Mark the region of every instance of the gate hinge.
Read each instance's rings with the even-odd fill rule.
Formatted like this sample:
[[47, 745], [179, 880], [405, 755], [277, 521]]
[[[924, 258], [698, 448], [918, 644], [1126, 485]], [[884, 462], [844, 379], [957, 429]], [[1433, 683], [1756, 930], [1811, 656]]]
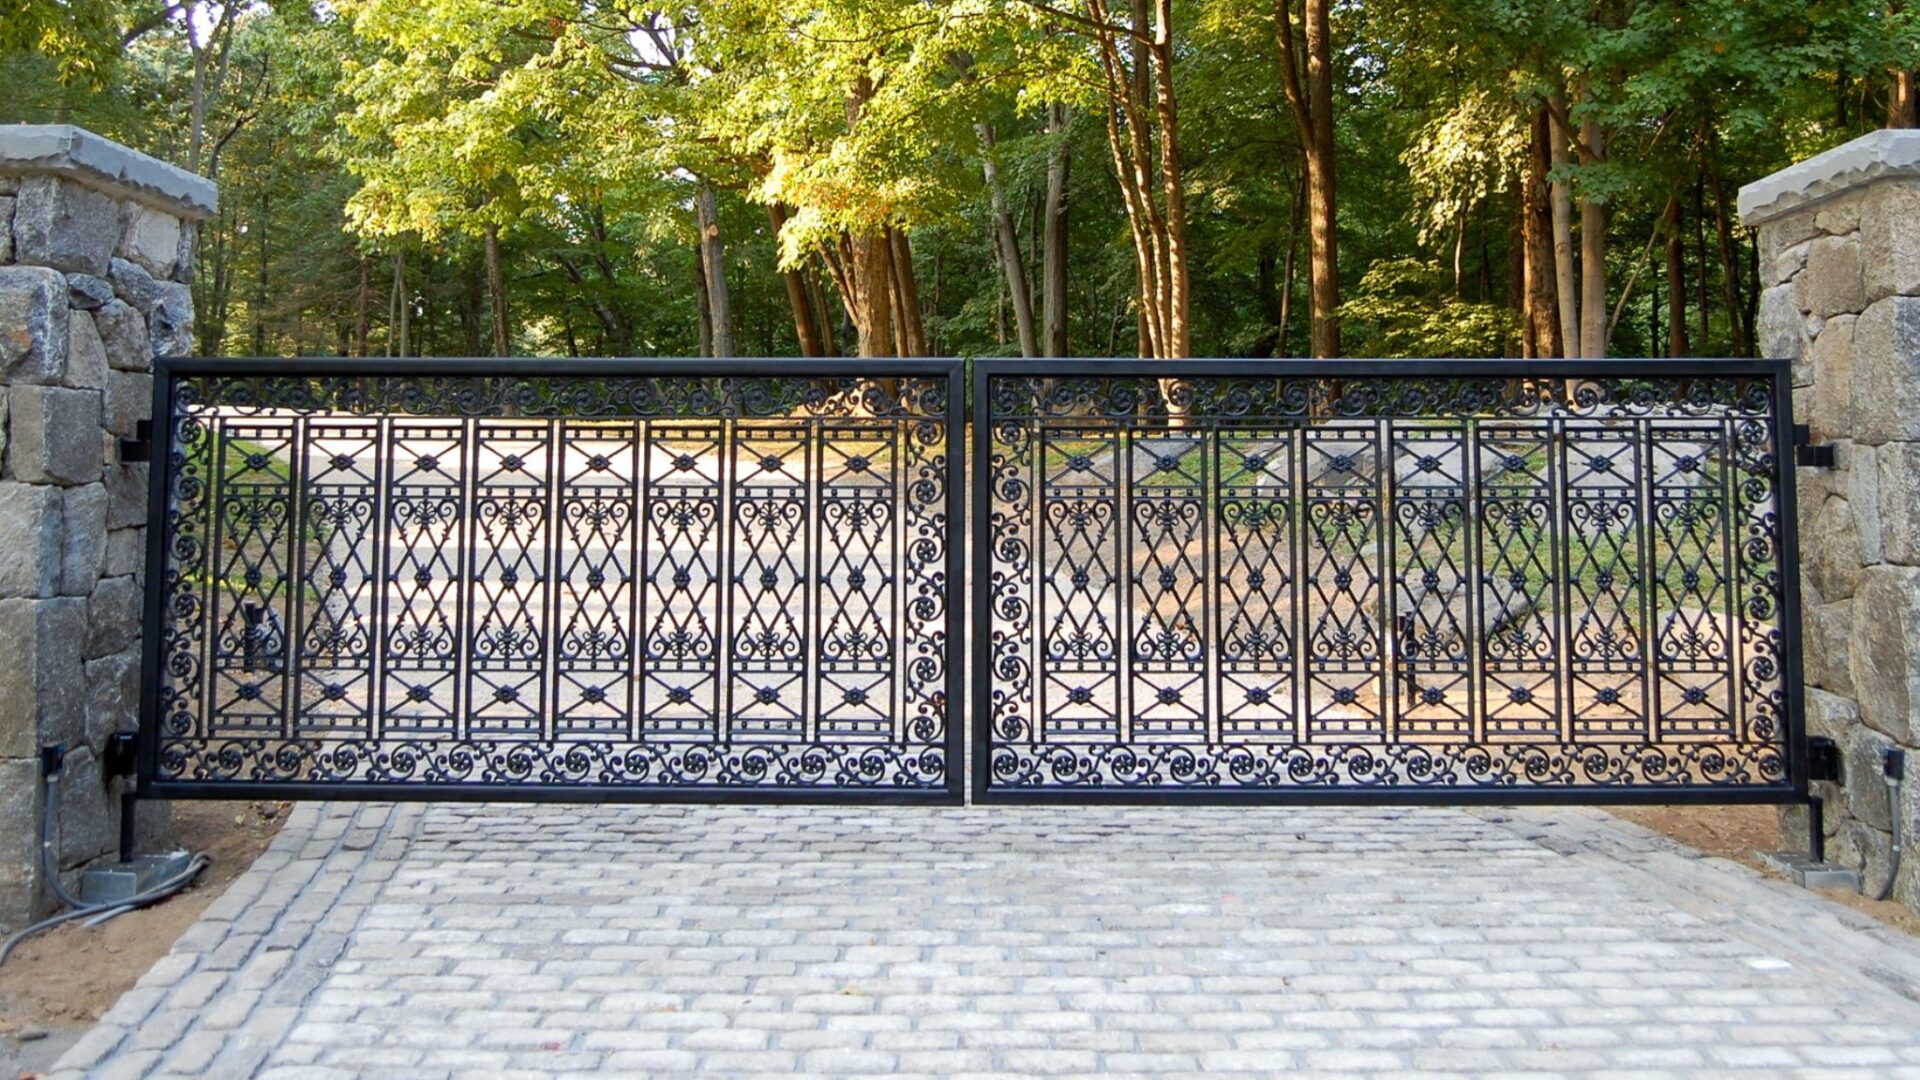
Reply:
[[113, 733], [108, 736], [103, 759], [104, 774], [108, 778], [133, 776], [136, 770], [137, 758], [137, 735], [133, 732], [122, 731]]
[[122, 464], [151, 462], [152, 438], [153, 430], [151, 420], [142, 420], [137, 422], [134, 437], [119, 440], [119, 459]]
[[1821, 781], [1842, 782], [1841, 754], [1837, 742], [1829, 737], [1811, 736], [1808, 740], [1808, 775], [1810, 781]]
[[1837, 467], [1837, 456], [1836, 447], [1832, 444], [1812, 444], [1810, 426], [1805, 424], [1794, 424], [1792, 430], [1796, 465], [1802, 467], [1830, 469]]

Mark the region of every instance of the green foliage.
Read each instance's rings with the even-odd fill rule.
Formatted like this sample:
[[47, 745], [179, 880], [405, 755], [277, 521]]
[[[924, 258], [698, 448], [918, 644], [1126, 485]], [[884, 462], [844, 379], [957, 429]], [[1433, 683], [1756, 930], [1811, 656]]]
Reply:
[[[689, 0], [651, 5], [578, 0], [240, 0], [223, 38], [214, 1], [25, 0], [0, 17], [0, 122], [74, 121], [180, 164], [194, 160], [222, 186], [222, 215], [201, 229], [197, 276], [204, 352], [480, 352], [486, 334], [485, 234], [498, 232], [514, 348], [523, 352], [688, 354], [700, 347], [693, 191], [714, 186], [741, 349], [785, 355], [798, 349], [782, 269], [806, 275], [843, 350], [853, 339], [825, 263], [844, 231], [891, 225], [910, 233], [928, 336], [937, 352], [992, 355], [1013, 350], [1005, 281], [996, 263], [979, 125], [985, 125], [1030, 282], [1039, 280], [1041, 212], [1050, 153], [1069, 156], [1069, 339], [1080, 355], [1134, 353], [1133, 245], [1111, 169], [1098, 60], [1086, 35], [1036, 0]], [[1920, 68], [1920, 5], [1870, 0], [1351, 0], [1334, 4], [1341, 247], [1348, 351], [1388, 356], [1505, 355], [1516, 350], [1518, 194], [1531, 119], [1552, 98], [1609, 136], [1604, 159], [1565, 167], [1556, 177], [1609, 206], [1611, 305], [1639, 267], [1614, 336], [1616, 352], [1661, 350], [1667, 283], [1653, 238], [1669, 197], [1683, 207], [1684, 302], [1693, 352], [1724, 355], [1751, 321], [1758, 291], [1750, 235], [1732, 221], [1721, 253], [1717, 195], [1883, 123], [1890, 70]], [[1174, 7], [1173, 42], [1193, 282], [1194, 351], [1214, 355], [1285, 355], [1305, 348], [1305, 227], [1293, 120], [1282, 95], [1272, 4], [1264, 0], [1185, 0]], [[1074, 106], [1067, 132], [1047, 134], [1044, 111], [1056, 101]], [[777, 235], [765, 212], [772, 202], [789, 214]]]
[[1438, 264], [1410, 258], [1378, 261], [1365, 274], [1342, 307], [1351, 352], [1355, 355], [1389, 358], [1408, 357], [1497, 357], [1511, 355], [1518, 332], [1518, 315], [1510, 308], [1495, 304], [1470, 302], [1448, 294], [1446, 273]]
[[124, 12], [118, 0], [28, 0], [10, 5], [0, 17], [0, 54], [37, 56], [46, 63], [48, 71], [59, 83], [96, 89], [103, 86], [119, 59]]

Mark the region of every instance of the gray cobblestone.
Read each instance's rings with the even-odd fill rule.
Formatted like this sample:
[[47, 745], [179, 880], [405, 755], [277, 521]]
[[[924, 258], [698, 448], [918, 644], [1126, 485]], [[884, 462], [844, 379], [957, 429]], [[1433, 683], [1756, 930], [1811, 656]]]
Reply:
[[1889, 1076], [1920, 1067], [1920, 948], [1825, 902], [1725, 863], [1700, 860], [1604, 815], [1378, 811], [906, 810], [301, 805], [272, 849], [120, 1006], [61, 1062], [67, 1073], [291, 1077], [656, 1075], [700, 1070], [746, 1075], [1143, 1075], [1300, 1069], [1331, 1075], [1663, 1074], [1784, 1070]]
[[229, 977], [222, 971], [206, 970], [190, 975], [180, 981], [165, 1001], [165, 1012], [191, 1013], [204, 1007], [219, 989], [227, 983]]

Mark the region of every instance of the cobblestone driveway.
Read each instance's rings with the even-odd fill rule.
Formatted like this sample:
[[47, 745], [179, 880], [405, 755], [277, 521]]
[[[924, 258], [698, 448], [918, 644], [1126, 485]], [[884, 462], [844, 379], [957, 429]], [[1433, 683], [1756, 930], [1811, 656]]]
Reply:
[[1702, 859], [1596, 811], [720, 809], [303, 805], [264, 859], [61, 1061], [61, 1075], [358, 1076], [654, 1075], [693, 1069], [771, 1074], [1168, 1073], [1220, 1071], [1406, 1074], [1762, 1073], [1920, 1077], [1920, 947], [1844, 909], [1724, 862]]

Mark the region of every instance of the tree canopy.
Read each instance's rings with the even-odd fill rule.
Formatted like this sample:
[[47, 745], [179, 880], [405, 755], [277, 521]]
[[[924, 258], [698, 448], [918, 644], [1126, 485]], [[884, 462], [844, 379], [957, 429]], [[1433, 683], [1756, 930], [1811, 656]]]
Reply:
[[688, 0], [28, 0], [0, 23], [0, 66], [11, 87], [0, 122], [76, 122], [218, 181], [223, 210], [200, 231], [195, 283], [203, 353], [234, 354], [1547, 356], [1751, 354], [1758, 297], [1757, 249], [1731, 206], [1740, 185], [1878, 126], [1915, 126], [1920, 10], [1897, 0]]

